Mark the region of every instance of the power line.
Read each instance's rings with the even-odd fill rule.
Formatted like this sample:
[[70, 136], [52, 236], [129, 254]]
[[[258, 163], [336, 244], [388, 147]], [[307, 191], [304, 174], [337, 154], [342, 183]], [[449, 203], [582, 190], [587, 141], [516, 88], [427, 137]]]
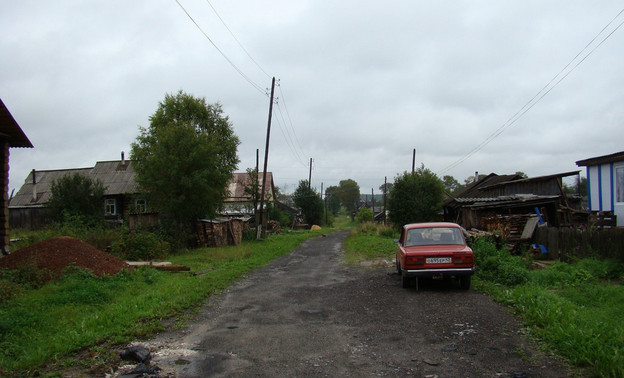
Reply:
[[263, 88], [254, 82], [240, 69], [228, 58], [225, 54], [212, 40], [203, 30], [190, 14], [179, 1], [180, 0], [175, 0], [179, 6], [184, 12], [187, 16], [195, 25], [198, 29], [204, 36], [213, 46], [240, 75], [250, 84], [257, 90], [261, 93], [266, 94]]
[[245, 48], [224, 21], [214, 7], [209, 0], [206, 0], [206, 1], [212, 9], [215, 14], [237, 43], [239, 46], [246, 54], [257, 67], [269, 78], [273, 77], [267, 73], [251, 55]]
[[596, 41], [601, 34], [624, 12], [623, 8], [580, 52], [575, 55], [567, 65], [563, 68], [521, 108], [511, 117], [483, 141], [463, 157], [440, 171], [439, 173], [444, 173], [459, 165], [473, 156], [506, 130], [513, 125], [525, 114], [530, 110], [564, 80], [599, 47], [619, 29], [624, 24], [624, 20], [608, 34], [592, 49], [557, 81], [557, 78], [572, 65], [575, 60]]

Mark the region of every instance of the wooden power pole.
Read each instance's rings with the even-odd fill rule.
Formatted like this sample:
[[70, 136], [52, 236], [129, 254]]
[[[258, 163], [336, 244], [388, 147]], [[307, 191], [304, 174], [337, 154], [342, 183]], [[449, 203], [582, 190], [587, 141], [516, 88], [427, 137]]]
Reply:
[[268, 160], [269, 148], [270, 134], [274, 97], [275, 81], [275, 77], [273, 77], [272, 81], [270, 97], [270, 102], [268, 120], [265, 151], [264, 164], [260, 205], [261, 217], [262, 221], [261, 236], [264, 239], [266, 236], [267, 215], [264, 207], [264, 203], [266, 188], [266, 181]]

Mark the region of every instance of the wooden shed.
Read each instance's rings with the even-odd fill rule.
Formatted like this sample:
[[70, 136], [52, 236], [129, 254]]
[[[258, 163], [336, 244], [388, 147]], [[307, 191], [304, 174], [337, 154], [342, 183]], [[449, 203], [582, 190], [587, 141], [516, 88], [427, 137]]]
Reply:
[[218, 247], [228, 245], [237, 245], [242, 242], [243, 232], [246, 228], [248, 224], [249, 218], [245, 219], [241, 218], [219, 218], [217, 219], [201, 219], [197, 221], [197, 241], [199, 246]]

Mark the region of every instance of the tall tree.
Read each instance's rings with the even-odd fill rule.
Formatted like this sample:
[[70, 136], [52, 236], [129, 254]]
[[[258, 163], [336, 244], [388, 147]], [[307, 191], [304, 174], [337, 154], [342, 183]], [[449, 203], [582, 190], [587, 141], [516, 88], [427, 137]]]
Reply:
[[295, 205], [301, 209], [306, 222], [310, 225], [320, 225], [323, 217], [323, 202], [319, 194], [309, 187], [307, 180], [301, 180], [293, 195]]
[[443, 182], [444, 188], [448, 193], [453, 194], [457, 193], [458, 192], [464, 188], [464, 186], [460, 184], [458, 180], [456, 180], [453, 176], [449, 175], [445, 175], [442, 180]]
[[407, 223], [431, 221], [435, 219], [442, 206], [443, 198], [443, 183], [434, 173], [422, 166], [413, 173], [404, 172], [402, 176], [395, 178], [394, 184], [390, 198], [388, 207], [390, 220], [394, 225], [398, 229]]
[[356, 181], [349, 179], [339, 181], [339, 188], [338, 195], [341, 201], [342, 206], [344, 206], [350, 214], [354, 217], [360, 200], [360, 188]]
[[227, 184], [238, 164], [237, 147], [240, 142], [234, 132], [228, 117], [224, 115], [220, 104], [207, 104], [204, 98], [197, 98], [180, 90], [176, 95], [167, 94], [150, 119], [150, 126], [146, 128], [141, 127], [140, 132], [132, 146], [131, 157], [137, 180], [142, 189], [149, 193], [151, 202], [161, 215], [161, 223], [170, 236], [180, 237], [189, 236], [194, 222], [199, 217], [213, 217], [227, 195]]
[[332, 213], [330, 214], [336, 215], [340, 210], [340, 199], [338, 195], [340, 188], [337, 186], [330, 186], [326, 188], [325, 193], [327, 204], [328, 210]]
[[66, 175], [52, 182], [50, 189], [51, 195], [48, 205], [48, 212], [51, 220], [58, 222], [63, 222], [69, 220], [70, 218], [88, 226], [93, 226], [101, 223], [104, 215], [103, 197], [105, 189], [100, 181], [91, 179], [90, 177], [76, 173], [72, 175]]

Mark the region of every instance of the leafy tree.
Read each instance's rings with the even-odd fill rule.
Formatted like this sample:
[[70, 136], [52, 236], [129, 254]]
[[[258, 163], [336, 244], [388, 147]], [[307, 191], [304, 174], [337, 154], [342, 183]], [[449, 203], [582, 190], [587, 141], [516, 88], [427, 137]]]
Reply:
[[200, 217], [213, 217], [227, 195], [227, 184], [238, 164], [237, 149], [239, 138], [235, 135], [228, 117], [223, 115], [221, 104], [207, 104], [205, 100], [180, 91], [176, 95], [167, 94], [150, 119], [150, 126], [146, 128], [140, 127], [140, 134], [132, 145], [131, 157], [136, 174], [137, 181], [143, 190], [149, 193], [151, 202], [160, 213], [165, 233], [179, 241], [190, 235], [194, 221]]
[[[470, 185], [475, 182], [475, 177], [473, 176], [468, 176], [464, 181], [465, 187], [469, 186]], [[480, 180], [488, 176], [483, 174], [478, 174], [478, 180]]]
[[458, 182], [454, 177], [449, 175], [445, 175], [442, 180], [443, 182], [444, 188], [448, 193], [453, 194], [457, 193], [465, 187]]
[[390, 221], [394, 224], [397, 229], [408, 223], [430, 221], [434, 220], [440, 209], [443, 201], [443, 183], [434, 173], [422, 166], [413, 173], [404, 172], [402, 176], [395, 178], [394, 184], [388, 205]]
[[293, 195], [295, 205], [301, 209], [306, 223], [310, 225], [320, 225], [323, 217], [323, 211], [324, 207], [323, 202], [319, 194], [309, 187], [307, 180], [301, 180]]
[[373, 212], [370, 208], [362, 207], [358, 212], [357, 216], [356, 217], [357, 222], [361, 224], [361, 223], [372, 222], [374, 218], [374, 216]]
[[563, 182], [563, 188], [564, 192], [568, 195], [573, 194], [577, 194], [583, 197], [587, 196], [588, 189], [587, 188], [587, 178], [583, 177], [577, 176], [573, 185], [569, 185]]
[[526, 179], [530, 177], [525, 173], [521, 171], [517, 171], [515, 174], [521, 177], [521, 179]]
[[48, 211], [51, 220], [57, 222], [64, 222], [70, 219], [74, 221], [78, 221], [88, 226], [95, 226], [103, 221], [103, 197], [105, 189], [100, 181], [91, 179], [89, 176], [82, 175], [77, 172], [72, 175], [66, 175], [53, 182], [50, 187], [51, 197], [48, 203]]
[[358, 184], [354, 180], [350, 179], [341, 180], [339, 184], [339, 190], [337, 193], [340, 199], [342, 206], [344, 206], [350, 214], [354, 214], [357, 209], [360, 199], [360, 188]]
[[340, 199], [338, 195], [340, 188], [337, 186], [329, 186], [325, 191], [326, 198], [328, 210], [331, 214], [336, 215], [340, 210]]

